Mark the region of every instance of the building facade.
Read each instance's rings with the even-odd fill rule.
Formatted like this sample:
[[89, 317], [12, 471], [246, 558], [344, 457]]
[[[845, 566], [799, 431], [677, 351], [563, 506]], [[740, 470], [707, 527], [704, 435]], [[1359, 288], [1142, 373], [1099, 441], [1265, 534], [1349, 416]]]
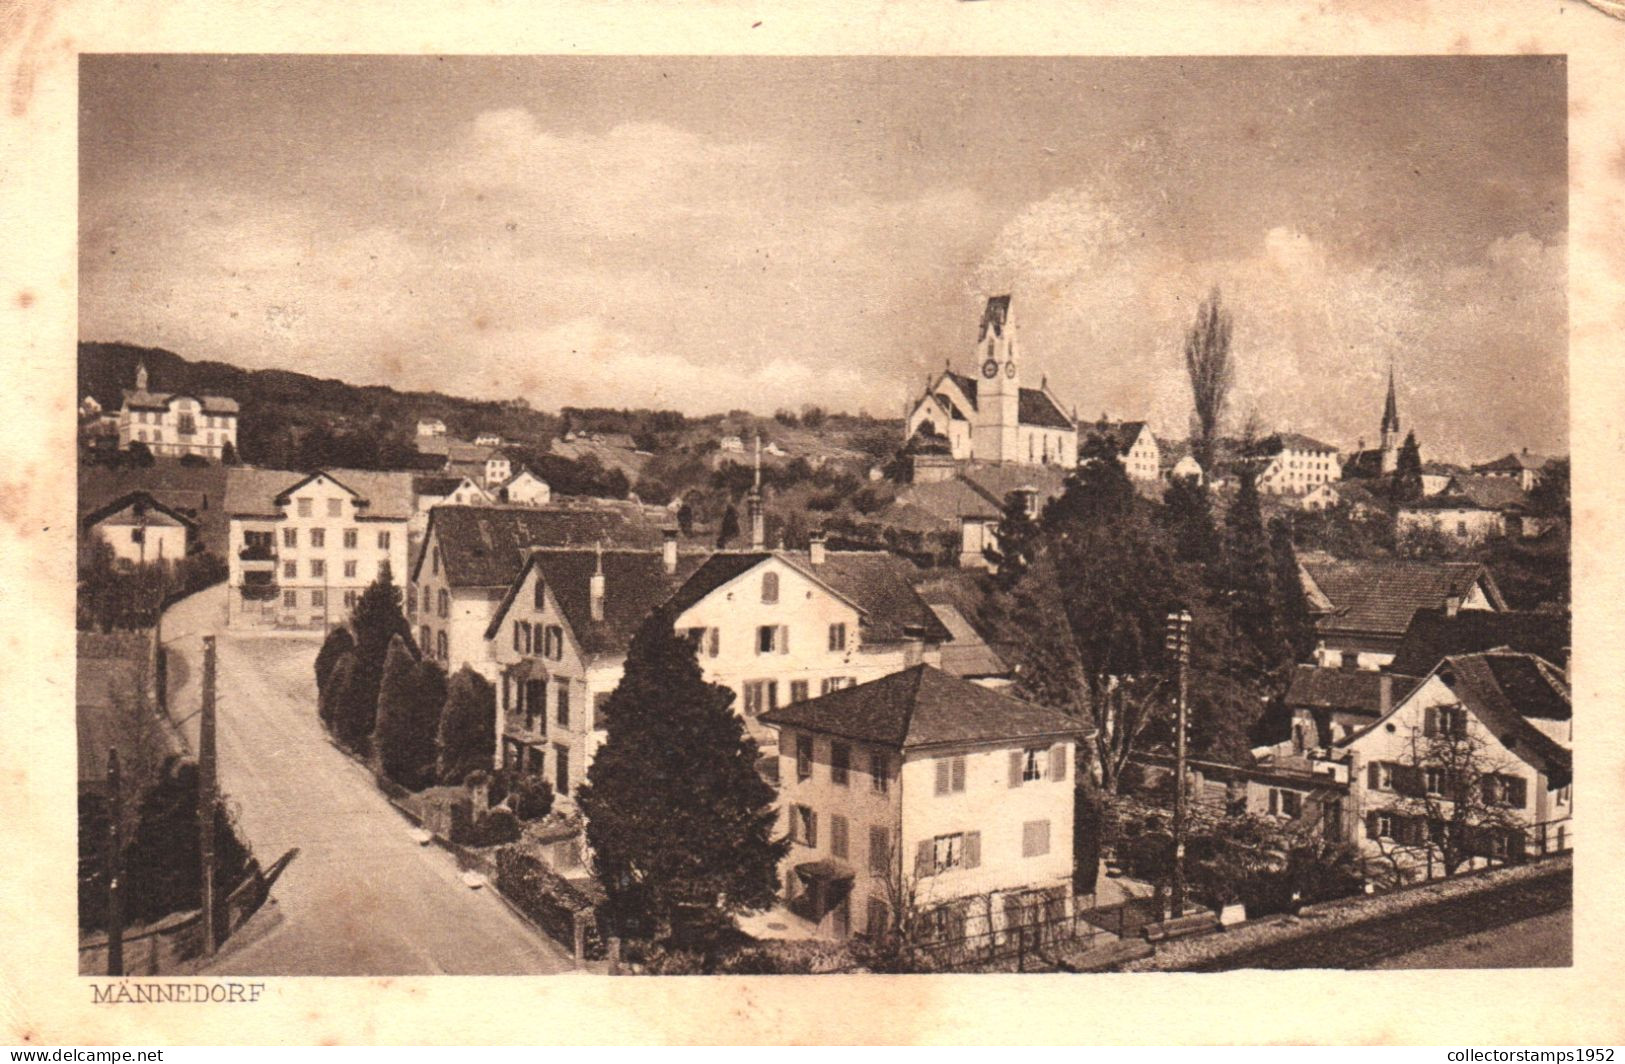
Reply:
[[197, 523], [194, 517], [166, 505], [144, 492], [133, 492], [120, 497], [81, 518], [81, 526], [86, 533], [107, 543], [118, 563], [131, 566], [179, 561], [185, 558], [196, 539]]
[[768, 713], [763, 721], [779, 731], [780, 824], [793, 843], [782, 870], [786, 905], [825, 937], [882, 933], [903, 905], [921, 914], [930, 939], [948, 946], [971, 935], [998, 935], [1037, 909], [1044, 917], [1069, 916], [1072, 892], [1073, 765], [1082, 730], [1073, 719], [923, 665]]
[[308, 474], [235, 467], [228, 472], [226, 502], [230, 525], [228, 545], [228, 624], [234, 627], [330, 628], [346, 619], [362, 593], [387, 564], [398, 586], [407, 570], [408, 527], [412, 512], [411, 474], [335, 469]]
[[1506, 607], [1490, 571], [1481, 563], [1404, 560], [1340, 560], [1321, 555], [1300, 556], [1300, 576], [1316, 628], [1316, 664], [1332, 668], [1380, 669], [1390, 664], [1415, 613], [1421, 609], [1468, 610], [1502, 610]]
[[118, 446], [123, 451], [135, 443], [142, 443], [156, 456], [178, 457], [195, 455], [219, 461], [228, 444], [235, 453], [239, 409], [236, 400], [217, 396], [154, 392], [149, 390], [148, 372], [143, 362], [137, 367], [134, 390], [125, 390], [118, 418]]
[[1300, 495], [1341, 478], [1342, 470], [1336, 448], [1309, 437], [1295, 433], [1279, 433], [1263, 439], [1249, 451], [1249, 457], [1257, 464], [1256, 485], [1261, 494]]

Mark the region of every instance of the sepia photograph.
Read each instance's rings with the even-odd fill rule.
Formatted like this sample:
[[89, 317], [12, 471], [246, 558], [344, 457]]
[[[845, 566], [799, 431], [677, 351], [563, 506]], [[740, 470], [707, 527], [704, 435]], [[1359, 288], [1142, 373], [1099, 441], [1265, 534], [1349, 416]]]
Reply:
[[883, 57], [84, 54], [78, 58], [77, 632], [78, 970], [82, 976], [720, 975], [1565, 968], [1573, 964], [1573, 700], [1571, 692], [1568, 67], [1562, 55], [1283, 57]]

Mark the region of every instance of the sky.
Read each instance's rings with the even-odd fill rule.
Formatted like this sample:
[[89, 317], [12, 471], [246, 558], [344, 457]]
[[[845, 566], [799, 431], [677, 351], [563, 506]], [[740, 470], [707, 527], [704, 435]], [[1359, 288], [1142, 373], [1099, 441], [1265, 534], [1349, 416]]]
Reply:
[[1040, 377], [1083, 417], [1148, 418], [1161, 435], [1184, 436], [1191, 406], [1180, 346], [1199, 301], [1216, 286], [1234, 317], [1232, 421], [1306, 433], [1347, 449], [1376, 438], [1389, 365], [1396, 370], [1401, 418], [1431, 459], [1471, 461], [1519, 449], [1567, 451], [1567, 77], [1562, 57], [1237, 58], [299, 57], [125, 55], [81, 59], [80, 338], [166, 347], [184, 356], [482, 398], [523, 398], [539, 409], [592, 405], [668, 407], [692, 414], [805, 405], [897, 416], [947, 362], [967, 370], [985, 297], [1011, 293], [1030, 386]]

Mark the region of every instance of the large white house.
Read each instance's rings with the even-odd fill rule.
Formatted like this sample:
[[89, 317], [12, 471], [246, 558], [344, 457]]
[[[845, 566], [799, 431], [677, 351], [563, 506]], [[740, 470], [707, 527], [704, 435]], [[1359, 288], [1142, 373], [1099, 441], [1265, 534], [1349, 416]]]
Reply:
[[1257, 464], [1256, 482], [1259, 493], [1300, 495], [1342, 478], [1342, 468], [1336, 447], [1297, 433], [1279, 433], [1266, 438], [1250, 448], [1247, 456]]
[[777, 730], [781, 828], [793, 840], [782, 874], [788, 907], [828, 937], [882, 933], [901, 904], [911, 903], [924, 919], [928, 940], [950, 946], [968, 935], [999, 934], [1012, 926], [1070, 916], [1073, 871], [1074, 757], [1086, 730], [1073, 718], [955, 677], [921, 664], [874, 681], [768, 712], [762, 720]]
[[229, 518], [228, 563], [228, 624], [235, 627], [330, 627], [344, 621], [362, 593], [387, 563], [398, 586], [407, 570], [408, 526], [413, 511], [412, 474], [341, 469], [301, 473], [244, 467], [228, 471], [225, 505]]
[[905, 440], [921, 435], [940, 438], [954, 459], [999, 463], [1075, 466], [1077, 458], [1078, 433], [1076, 422], [1041, 377], [1039, 389], [1021, 387], [1024, 353], [1018, 341], [1009, 294], [989, 298], [980, 325], [973, 358], [974, 373], [966, 376], [946, 367], [913, 405], [905, 421]]
[[143, 443], [154, 455], [176, 457], [195, 455], [218, 460], [228, 444], [236, 451], [239, 406], [235, 400], [218, 396], [150, 391], [148, 371], [142, 362], [137, 367], [134, 390], [125, 390], [117, 421], [119, 449], [126, 450], [134, 443]]

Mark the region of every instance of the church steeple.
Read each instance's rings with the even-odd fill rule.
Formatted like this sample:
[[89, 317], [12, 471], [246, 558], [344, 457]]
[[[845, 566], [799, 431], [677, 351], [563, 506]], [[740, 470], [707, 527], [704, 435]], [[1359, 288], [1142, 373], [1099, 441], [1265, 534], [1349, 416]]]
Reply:
[[1394, 367], [1391, 360], [1387, 394], [1381, 428], [1381, 456], [1380, 471], [1384, 474], [1391, 474], [1397, 470], [1400, 441], [1400, 422], [1397, 410]]

